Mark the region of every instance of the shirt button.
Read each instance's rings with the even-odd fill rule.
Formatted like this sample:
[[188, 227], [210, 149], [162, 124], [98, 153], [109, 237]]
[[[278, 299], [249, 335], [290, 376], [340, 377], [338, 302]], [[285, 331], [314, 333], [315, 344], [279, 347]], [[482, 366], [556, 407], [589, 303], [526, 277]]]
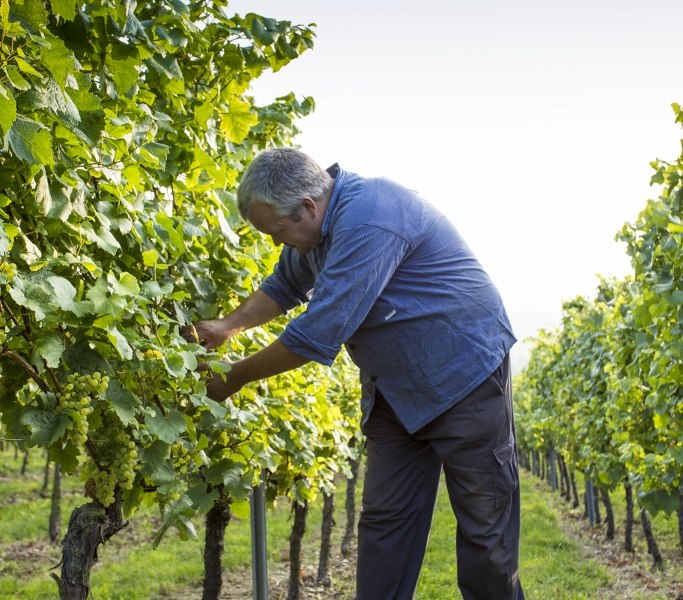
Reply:
[[378, 377], [373, 375], [373, 376], [370, 377], [370, 378], [372, 382], [376, 382], [378, 378]]

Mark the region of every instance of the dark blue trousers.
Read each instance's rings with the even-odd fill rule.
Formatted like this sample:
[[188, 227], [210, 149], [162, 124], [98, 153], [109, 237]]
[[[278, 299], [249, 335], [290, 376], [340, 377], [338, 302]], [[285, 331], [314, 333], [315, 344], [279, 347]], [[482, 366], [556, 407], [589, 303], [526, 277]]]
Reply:
[[364, 429], [367, 439], [367, 464], [358, 534], [357, 600], [409, 600], [413, 598], [427, 543], [440, 477], [443, 470], [451, 504], [457, 520], [456, 545], [458, 584], [464, 600], [524, 600], [524, 595], [518, 577], [520, 514], [518, 477], [510, 385], [509, 360], [507, 356], [498, 369], [481, 385], [452, 408], [412, 435], [405, 430], [384, 398], [379, 394]]

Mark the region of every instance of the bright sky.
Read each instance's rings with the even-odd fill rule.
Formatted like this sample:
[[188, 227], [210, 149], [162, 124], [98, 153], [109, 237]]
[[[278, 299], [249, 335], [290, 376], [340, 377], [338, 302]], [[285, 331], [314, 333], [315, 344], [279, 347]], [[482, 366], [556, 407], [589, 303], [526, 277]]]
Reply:
[[325, 167], [338, 161], [343, 168], [369, 176], [387, 176], [419, 192], [452, 219], [501, 291], [520, 343], [512, 353], [513, 369], [519, 370], [527, 356], [524, 339], [559, 324], [562, 302], [580, 294], [594, 297], [598, 274], [622, 276], [631, 269], [624, 247], [613, 238], [626, 221], [632, 221], [657, 190], [649, 187], [652, 159], [674, 159], [680, 155], [681, 127], [674, 123], [671, 102], [683, 103], [681, 44], [682, 0], [424, 0], [415, 3], [402, 0], [237, 0], [229, 8], [241, 14], [250, 12], [303, 24], [316, 23], [316, 47], [277, 73], [264, 76], [254, 85], [254, 95], [261, 104], [293, 90], [298, 96], [314, 96], [317, 111], [300, 122], [299, 146]]

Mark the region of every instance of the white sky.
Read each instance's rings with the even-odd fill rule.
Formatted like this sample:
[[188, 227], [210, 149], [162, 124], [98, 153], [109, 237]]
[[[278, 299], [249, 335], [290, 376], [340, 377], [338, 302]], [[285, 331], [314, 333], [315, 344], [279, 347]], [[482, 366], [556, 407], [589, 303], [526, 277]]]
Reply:
[[338, 161], [343, 168], [369, 176], [386, 176], [418, 191], [445, 212], [467, 240], [500, 289], [520, 343], [512, 353], [513, 368], [519, 369], [527, 355], [523, 340], [559, 323], [562, 302], [582, 293], [593, 298], [598, 274], [623, 276], [631, 269], [624, 247], [613, 238], [626, 221], [632, 221], [657, 190], [649, 187], [652, 159], [673, 159], [680, 155], [681, 125], [675, 125], [671, 102], [683, 103], [683, 63], [681, 52], [683, 4], [680, 0], [424, 0], [415, 3], [402, 0], [239, 0], [230, 3], [229, 11], [256, 13], [301, 24], [316, 23], [316, 46], [279, 72], [261, 77], [252, 88], [261, 104], [293, 90], [298, 96], [314, 96], [317, 111], [300, 122], [299, 146], [324, 166]]

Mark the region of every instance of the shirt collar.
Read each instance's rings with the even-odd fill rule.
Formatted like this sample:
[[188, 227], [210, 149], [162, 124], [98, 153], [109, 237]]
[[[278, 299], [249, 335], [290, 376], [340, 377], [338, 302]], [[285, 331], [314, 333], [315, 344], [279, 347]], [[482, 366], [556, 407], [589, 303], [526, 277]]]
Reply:
[[337, 162], [325, 170], [334, 180], [332, 193], [328, 204], [322, 226], [321, 234], [324, 238], [329, 232], [331, 219], [340, 193], [342, 180], [345, 178], [345, 173], [339, 166]]

